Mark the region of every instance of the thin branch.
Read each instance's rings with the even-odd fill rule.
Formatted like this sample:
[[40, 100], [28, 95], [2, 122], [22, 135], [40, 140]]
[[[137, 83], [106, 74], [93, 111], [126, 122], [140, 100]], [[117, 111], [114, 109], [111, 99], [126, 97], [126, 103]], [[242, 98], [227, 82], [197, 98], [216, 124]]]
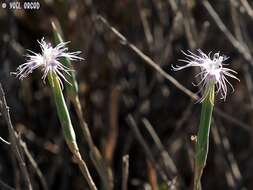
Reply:
[[114, 153], [116, 147], [118, 135], [118, 103], [120, 95], [120, 89], [117, 87], [113, 87], [111, 91], [110, 99], [109, 118], [109, 123], [110, 123], [108, 131], [109, 131], [106, 141], [104, 149], [105, 153], [105, 157], [108, 162], [109, 163], [111, 164], [113, 159]]
[[3, 190], [16, 190], [14, 188], [8, 185], [0, 179], [0, 189]]
[[175, 86], [184, 93], [190, 97], [194, 100], [198, 100], [198, 96], [186, 88], [173, 77], [167, 73], [156, 63], [149, 57], [146, 55], [139, 49], [133, 44], [128, 41], [121, 33], [108, 23], [108, 22], [105, 18], [101, 16], [97, 16], [98, 21], [99, 20], [119, 38], [122, 44], [127, 46], [128, 47], [132, 50], [150, 66], [154, 69], [164, 77], [168, 80]]
[[174, 13], [174, 14], [178, 13], [178, 6], [175, 0], [167, 0], [171, 7]]
[[45, 179], [41, 171], [33, 157], [29, 151], [25, 142], [20, 139], [20, 144], [22, 147], [26, 156], [31, 164], [37, 175], [41, 183], [44, 190], [48, 190], [48, 187]]
[[251, 18], [252, 20], [253, 18], [253, 10], [248, 1], [246, 0], [240, 0], [247, 13]]
[[233, 46], [237, 49], [239, 53], [241, 53], [245, 60], [246, 60], [252, 65], [253, 65], [253, 61], [252, 56], [246, 44], [243, 43], [238, 41], [228, 29], [222, 21], [218, 14], [215, 11], [211, 5], [207, 0], [204, 0], [203, 3], [204, 6], [214, 20], [217, 25], [219, 28], [224, 34], [228, 39]]
[[163, 145], [150, 122], [145, 118], [143, 118], [142, 121], [147, 130], [151, 136], [160, 153], [161, 153], [162, 159], [166, 167], [170, 168], [172, 175], [176, 175], [178, 172], [175, 163], [174, 163], [172, 158], [171, 158]]
[[182, 0], [181, 2], [181, 6], [179, 10], [180, 10], [182, 14], [184, 19], [183, 20], [184, 27], [185, 31], [185, 34], [187, 38], [188, 42], [189, 45], [192, 50], [197, 48], [198, 46], [199, 48], [199, 42], [198, 33], [195, 21], [193, 18], [192, 14], [189, 7], [189, 1], [185, 0]]
[[232, 188], [237, 189], [239, 188], [242, 189], [246, 188], [242, 186], [242, 181], [243, 181], [241, 173], [237, 162], [233, 153], [231, 149], [231, 146], [228, 138], [226, 134], [225, 128], [220, 123], [218, 127], [214, 122], [214, 128], [213, 126], [212, 131], [214, 139], [215, 144], [220, 148], [220, 151], [225, 159], [225, 160], [229, 166], [229, 170], [231, 171], [227, 171], [231, 174], [227, 174], [227, 175], [230, 180], [228, 180], [229, 185], [234, 185], [234, 187]]
[[9, 145], [10, 145], [10, 142], [9, 142], [1, 137], [0, 136], [0, 141], [1, 141], [6, 144]]
[[1, 105], [0, 103], [1, 110], [6, 121], [8, 126], [9, 133], [11, 145], [11, 148], [16, 157], [17, 160], [22, 173], [24, 178], [26, 189], [32, 190], [31, 180], [30, 179], [26, 165], [26, 164], [22, 155], [21, 150], [20, 144], [18, 142], [18, 138], [16, 133], [13, 127], [10, 116], [9, 112], [9, 108], [7, 105], [6, 99], [5, 98], [5, 94], [2, 87], [2, 85], [0, 82], [0, 97]]
[[224, 119], [229, 122], [238, 126], [239, 126], [245, 130], [251, 133], [252, 133], [252, 127], [246, 124], [245, 124], [239, 120], [222, 111], [219, 109], [215, 108], [214, 113], [217, 114]]
[[[181, 84], [174, 78], [170, 75], [163, 71], [161, 67], [157, 64], [134, 45], [127, 40], [125, 36], [118, 31], [115, 27], [111, 26], [107, 20], [103, 17], [101, 15], [97, 16], [98, 21], [99, 20], [103, 23], [104, 23], [106, 27], [110, 29], [110, 31], [114, 33], [119, 39], [123, 45], [125, 45], [131, 49], [141, 58], [149, 65], [164, 77], [170, 81], [173, 84], [180, 90], [183, 92], [193, 100], [195, 101], [199, 99], [199, 96], [195, 94]], [[220, 116], [224, 118], [228, 121], [232, 123], [242, 127], [244, 129], [252, 131], [251, 127], [250, 127], [237, 119], [229, 115], [221, 110], [217, 108], [215, 108], [214, 112], [220, 115]], [[224, 28], [228, 31], [222, 21], [218, 18], [222, 24], [223, 28]], [[231, 34], [232, 38], [234, 38], [232, 34], [229, 32]], [[214, 12], [216, 15], [217, 18], [217, 14]], [[249, 56], [251, 57], [250, 53]], [[240, 47], [240, 42], [239, 45]]]
[[[230, 4], [231, 10], [232, 20], [233, 22], [235, 35], [239, 42], [245, 43], [245, 45], [247, 45], [248, 50], [249, 48], [249, 47], [245, 41], [243, 37], [243, 36], [241, 28], [240, 16], [237, 11], [237, 9], [233, 3], [232, 0], [230, 0]], [[250, 103], [252, 109], [253, 107], [253, 85], [250, 72], [250, 65], [248, 64], [243, 64], [242, 67], [244, 72], [244, 76], [250, 99]]]
[[128, 190], [127, 185], [129, 174], [129, 155], [124, 155], [122, 159], [122, 190], [127, 190], [127, 188]]
[[136, 123], [132, 115], [128, 114], [126, 120], [128, 124], [131, 128], [133, 133], [138, 141], [140, 143], [142, 147], [144, 152], [150, 161], [156, 168], [160, 175], [167, 184], [169, 186], [170, 183], [167, 176], [166, 177], [166, 173], [164, 171], [164, 167], [163, 169], [160, 165], [160, 163], [156, 162], [156, 161], [148, 145], [144, 139], [141, 133], [138, 128]]
[[148, 20], [149, 19], [148, 17], [148, 13], [149, 13], [147, 9], [143, 6], [141, 0], [138, 0], [137, 2], [139, 11], [140, 19], [142, 23], [142, 25], [144, 32], [147, 43], [150, 50], [152, 50], [152, 47], [154, 42], [154, 38], [151, 31]]
[[80, 101], [78, 96], [76, 96], [74, 101], [73, 101], [78, 117], [83, 134], [88, 145], [90, 149], [89, 155], [97, 171], [101, 178], [106, 189], [112, 189], [113, 187], [113, 178], [112, 174], [111, 169], [107, 164], [103, 157], [102, 156], [99, 150], [95, 145], [92, 138], [88, 125], [84, 119], [83, 117], [83, 113]]
[[157, 176], [157, 172], [153, 164], [147, 159], [146, 158], [147, 168], [148, 172], [147, 173], [150, 185], [152, 190], [158, 190], [158, 183]]

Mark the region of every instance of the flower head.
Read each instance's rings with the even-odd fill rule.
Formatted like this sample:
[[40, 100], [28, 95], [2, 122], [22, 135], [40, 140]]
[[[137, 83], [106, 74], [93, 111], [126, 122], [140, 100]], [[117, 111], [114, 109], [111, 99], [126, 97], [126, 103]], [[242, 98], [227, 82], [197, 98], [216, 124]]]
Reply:
[[42, 38], [41, 41], [38, 41], [39, 44], [41, 49], [41, 53], [36, 53], [32, 51], [28, 50], [31, 53], [26, 55], [27, 59], [25, 63], [19, 66], [14, 74], [21, 80], [25, 78], [35, 70], [35, 69], [40, 68], [42, 69], [43, 73], [43, 74], [42, 78], [44, 82], [49, 72], [52, 72], [56, 74], [61, 84], [61, 86], [63, 86], [61, 80], [62, 79], [67, 82], [68, 82], [64, 75], [64, 73], [69, 75], [72, 70], [62, 64], [61, 65], [60, 59], [62, 58], [66, 58], [73, 61], [77, 60], [81, 60], [84, 59], [78, 56], [81, 52], [81, 51], [72, 52], [68, 52], [68, 48], [65, 46], [70, 42], [62, 42], [57, 45], [58, 46], [53, 47], [51, 44], [44, 41], [44, 38]]
[[[234, 92], [234, 89], [232, 85], [228, 80], [227, 77], [230, 77], [240, 81], [234, 74], [237, 74], [237, 72], [231, 69], [223, 67], [227, 64], [222, 63], [229, 58], [227, 57], [218, 53], [214, 53], [212, 57], [211, 56], [211, 52], [207, 55], [204, 53], [199, 49], [197, 54], [195, 54], [188, 50], [186, 54], [183, 50], [182, 52], [186, 57], [185, 61], [184, 59], [178, 60], [187, 63], [186, 65], [173, 67], [174, 70], [177, 71], [190, 67], [200, 67], [201, 71], [196, 76], [196, 77], [200, 76], [200, 82], [195, 86], [200, 86], [200, 91], [205, 90], [209, 87], [211, 83], [214, 83], [216, 87], [216, 93], [220, 93], [221, 95], [221, 99], [226, 99], [227, 93], [228, 92], [227, 87], [227, 83], [231, 87]], [[201, 103], [205, 98], [206, 96], [206, 93], [204, 93], [200, 100]]]

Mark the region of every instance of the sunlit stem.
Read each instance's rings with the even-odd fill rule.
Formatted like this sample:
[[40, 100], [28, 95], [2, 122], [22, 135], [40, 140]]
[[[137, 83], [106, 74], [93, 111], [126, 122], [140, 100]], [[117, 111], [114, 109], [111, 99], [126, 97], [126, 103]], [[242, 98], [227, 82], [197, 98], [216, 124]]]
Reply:
[[55, 103], [56, 104], [57, 112], [63, 131], [64, 137], [67, 144], [74, 157], [78, 164], [80, 169], [88, 184], [91, 190], [97, 190], [97, 189], [90, 174], [86, 165], [82, 158], [77, 145], [76, 141], [76, 137], [72, 124], [68, 110], [65, 101], [57, 74], [51, 71], [48, 75], [48, 79], [52, 89]]
[[[75, 72], [70, 72], [70, 75], [65, 76], [69, 82], [70, 83], [66, 83], [66, 89], [67, 95], [69, 99], [73, 104], [77, 114], [85, 139], [87, 142], [90, 149], [90, 156], [93, 163], [98, 173], [101, 178], [103, 183], [103, 187], [107, 190], [113, 189], [113, 178], [111, 169], [102, 156], [99, 150], [95, 145], [93, 142], [88, 126], [84, 119], [82, 108], [78, 94], [78, 84], [76, 79]], [[52, 21], [52, 23], [54, 38], [55, 43], [58, 44], [63, 42], [63, 39], [61, 33], [60, 25], [56, 26], [56, 23]], [[71, 64], [69, 59], [65, 58], [61, 60], [62, 64], [71, 69], [72, 69]]]
[[208, 153], [209, 145], [209, 136], [212, 117], [213, 108], [214, 106], [215, 86], [214, 82], [210, 82], [205, 91], [205, 98], [203, 102], [202, 101], [202, 106], [200, 120], [199, 128], [197, 136], [196, 150], [195, 155], [195, 160], [194, 181], [194, 190], [200, 190], [201, 182], [200, 184], [202, 174], [206, 163]]

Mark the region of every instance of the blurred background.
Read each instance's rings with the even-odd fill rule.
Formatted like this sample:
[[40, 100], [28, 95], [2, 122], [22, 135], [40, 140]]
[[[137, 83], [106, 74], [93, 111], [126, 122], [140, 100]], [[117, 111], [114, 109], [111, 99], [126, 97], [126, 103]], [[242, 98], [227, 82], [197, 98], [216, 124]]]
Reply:
[[[252, 81], [253, 63], [252, 45], [253, 2], [248, 0], [81, 0], [40, 0], [38, 9], [23, 9], [24, 1], [19, 1], [21, 9], [10, 7], [10, 1], [1, 1], [0, 14], [0, 81], [3, 86], [13, 125], [27, 149], [23, 147], [24, 157], [33, 189], [51, 189], [72, 190], [89, 189], [65, 143], [49, 85], [41, 80], [42, 73], [38, 70], [22, 81], [9, 74], [24, 62], [27, 49], [40, 53], [38, 42], [43, 36], [48, 41], [53, 41], [53, 30], [51, 24], [52, 19], [61, 26], [65, 41], [72, 41], [69, 45], [70, 51], [82, 51], [81, 56], [86, 60], [73, 63], [79, 85], [79, 93], [85, 120], [89, 127], [94, 143], [101, 153], [104, 161], [112, 171], [113, 189], [149, 190], [178, 189], [191, 189], [193, 178], [194, 138], [198, 128], [201, 104], [196, 103], [193, 93], [185, 92], [185, 88], [196, 94], [198, 88], [193, 86], [191, 82], [197, 82], [195, 76], [198, 70], [190, 69], [179, 72], [172, 71], [171, 66], [181, 64], [178, 60], [184, 58], [182, 51], [202, 49], [206, 53], [219, 52], [230, 57], [226, 62], [230, 68], [236, 70], [241, 81], [230, 80], [236, 91], [229, 94], [225, 102], [217, 96], [210, 139], [210, 147], [207, 163], [202, 180], [203, 190], [246, 189], [253, 189], [253, 130], [252, 126], [253, 102], [253, 85]], [[10, 146], [0, 142], [0, 189], [24, 189], [24, 179]], [[67, 101], [81, 152], [98, 189], [105, 189], [89, 155], [89, 147], [85, 140], [73, 105]], [[6, 139], [10, 139], [5, 119], [0, 116], [0, 136]], [[174, 77], [182, 86], [178, 85], [173, 79]]]

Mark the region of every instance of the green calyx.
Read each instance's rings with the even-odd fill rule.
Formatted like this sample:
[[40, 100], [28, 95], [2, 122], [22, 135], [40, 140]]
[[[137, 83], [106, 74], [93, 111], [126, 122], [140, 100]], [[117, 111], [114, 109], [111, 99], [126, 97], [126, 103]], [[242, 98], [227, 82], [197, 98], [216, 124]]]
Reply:
[[209, 136], [212, 118], [212, 114], [214, 105], [215, 91], [215, 83], [210, 83], [207, 87], [205, 91], [205, 98], [202, 103], [201, 115], [200, 120], [199, 128], [197, 136], [196, 150], [195, 157], [195, 167], [194, 186], [194, 190], [199, 190], [200, 188], [200, 180], [203, 172], [204, 166], [205, 168], [208, 153], [209, 145]]

